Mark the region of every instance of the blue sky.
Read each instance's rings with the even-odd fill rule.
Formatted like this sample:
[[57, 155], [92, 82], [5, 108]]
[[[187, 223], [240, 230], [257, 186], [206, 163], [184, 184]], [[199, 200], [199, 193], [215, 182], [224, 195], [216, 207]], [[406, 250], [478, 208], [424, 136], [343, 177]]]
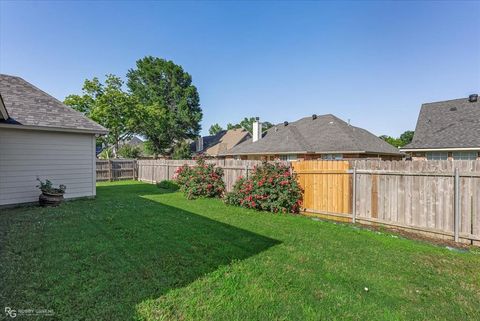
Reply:
[[465, 97], [480, 90], [480, 2], [196, 2], [4, 2], [0, 3], [0, 72], [20, 76], [61, 100], [70, 93], [79, 93], [84, 79], [112, 73], [122, 76], [143, 56], [151, 55], [173, 60], [191, 74], [199, 92], [204, 115], [202, 124], [204, 134], [212, 123], [236, 122], [246, 116], [257, 116], [272, 122], [293, 121], [307, 115], [331, 113], [378, 134], [398, 135], [405, 130], [414, 128], [421, 103]]

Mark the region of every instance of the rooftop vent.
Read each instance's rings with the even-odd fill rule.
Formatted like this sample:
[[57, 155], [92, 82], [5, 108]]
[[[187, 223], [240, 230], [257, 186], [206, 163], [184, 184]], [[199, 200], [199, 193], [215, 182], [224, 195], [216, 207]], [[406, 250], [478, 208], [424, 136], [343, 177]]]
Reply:
[[315, 114], [312, 115], [312, 120], [313, 120], [317, 119], [317, 115]]
[[287, 126], [289, 124], [288, 121], [284, 121], [284, 126]]
[[473, 94], [469, 95], [469, 102], [477, 102], [478, 100], [478, 94]]

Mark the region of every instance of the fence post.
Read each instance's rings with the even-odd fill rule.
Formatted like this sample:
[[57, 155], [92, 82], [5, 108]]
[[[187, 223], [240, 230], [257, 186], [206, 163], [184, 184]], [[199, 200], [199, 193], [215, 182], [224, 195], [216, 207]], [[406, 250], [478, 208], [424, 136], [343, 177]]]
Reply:
[[137, 180], [138, 175], [137, 168], [137, 161], [135, 158], [133, 161], [133, 180]]
[[109, 158], [108, 163], [108, 169], [109, 177], [109, 181], [112, 181], [112, 162]]
[[154, 176], [155, 166], [152, 162], [151, 167], [152, 171], [151, 180], [152, 185], [154, 182]]
[[459, 172], [458, 168], [455, 168], [454, 173], [454, 240], [455, 242], [459, 242], [459, 237], [460, 217], [460, 181]]
[[168, 163], [167, 163], [166, 167], [167, 165], [166, 172], [166, 180], [170, 180], [169, 174], [170, 170], [170, 167]]
[[352, 223], [355, 224], [356, 222], [356, 175], [357, 177], [356, 168], [356, 164], [355, 164], [353, 169], [352, 182]]
[[248, 180], [248, 162], [245, 166], [245, 176]]

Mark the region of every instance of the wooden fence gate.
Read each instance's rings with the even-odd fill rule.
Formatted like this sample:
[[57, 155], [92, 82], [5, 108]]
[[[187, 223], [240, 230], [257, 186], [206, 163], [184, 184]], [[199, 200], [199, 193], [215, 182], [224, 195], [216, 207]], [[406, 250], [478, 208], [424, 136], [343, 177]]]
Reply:
[[303, 206], [306, 211], [313, 212], [335, 214], [347, 214], [351, 213], [352, 206], [351, 185], [351, 176], [349, 170], [349, 161], [302, 161], [292, 163], [293, 170], [297, 175], [299, 183], [304, 191]]

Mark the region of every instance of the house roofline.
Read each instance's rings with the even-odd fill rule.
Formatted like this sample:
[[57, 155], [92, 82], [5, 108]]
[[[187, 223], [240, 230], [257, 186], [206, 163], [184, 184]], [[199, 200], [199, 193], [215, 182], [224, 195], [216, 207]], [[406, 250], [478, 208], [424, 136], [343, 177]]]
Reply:
[[402, 154], [399, 150], [399, 153], [378, 152], [370, 151], [325, 151], [319, 152], [297, 151], [293, 151], [291, 152], [256, 152], [248, 153], [250, 152], [236, 153], [232, 152], [220, 154], [220, 156], [246, 155], [269, 155], [276, 154], [280, 155], [291, 154], [347, 154], [370, 154], [389, 155], [402, 156]]
[[89, 134], [93, 134], [104, 135], [108, 133], [108, 130], [81, 129], [70, 128], [54, 127], [41, 126], [23, 125], [3, 123], [0, 123], [0, 128], [12, 129], [29, 130], [49, 131], [58, 132], [82, 133]]
[[459, 148], [449, 147], [447, 148], [411, 148], [399, 149], [403, 152], [421, 152], [426, 151], [424, 152], [433, 151], [471, 151], [480, 150], [480, 147], [469, 147]]

